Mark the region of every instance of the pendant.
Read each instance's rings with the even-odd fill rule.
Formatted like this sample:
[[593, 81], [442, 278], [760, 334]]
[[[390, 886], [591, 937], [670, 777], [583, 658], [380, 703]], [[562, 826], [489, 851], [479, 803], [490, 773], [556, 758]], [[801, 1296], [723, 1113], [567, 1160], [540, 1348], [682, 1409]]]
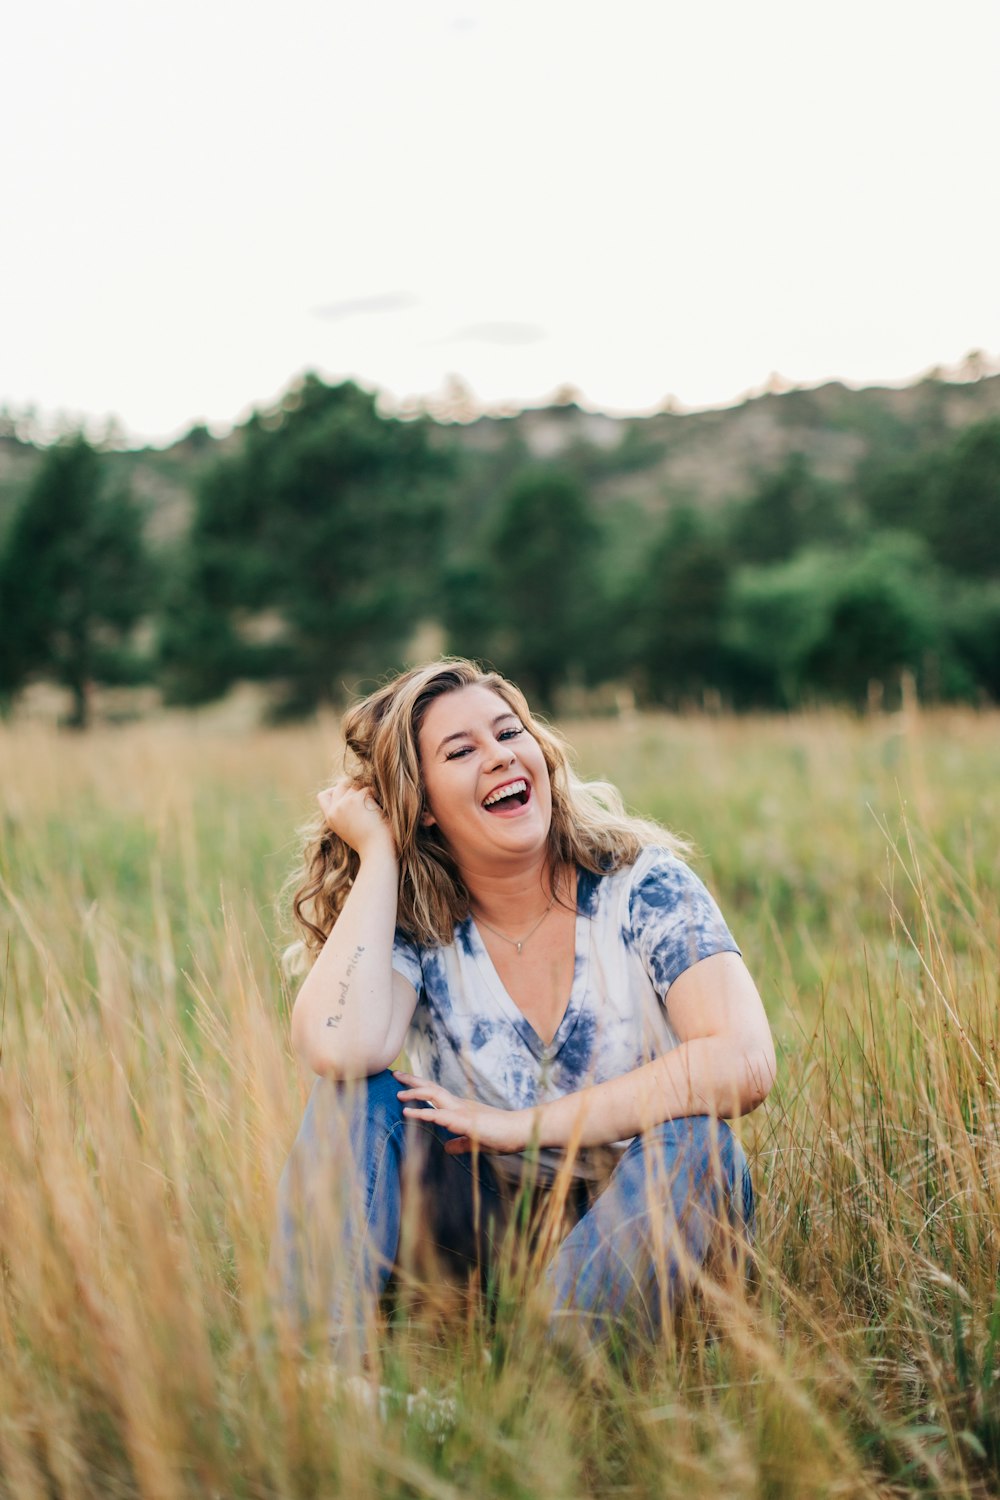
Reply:
[[518, 955], [522, 954], [523, 941], [516, 943], [516, 950]]

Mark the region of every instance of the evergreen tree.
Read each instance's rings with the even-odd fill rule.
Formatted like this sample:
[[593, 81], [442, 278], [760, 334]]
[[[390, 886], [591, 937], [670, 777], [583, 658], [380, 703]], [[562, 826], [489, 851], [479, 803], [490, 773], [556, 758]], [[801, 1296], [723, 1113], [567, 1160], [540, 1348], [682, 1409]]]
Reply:
[[637, 655], [649, 695], [656, 700], [673, 702], [701, 694], [706, 687], [723, 688], [726, 674], [722, 634], [731, 563], [729, 548], [718, 528], [696, 511], [685, 506], [673, 512], [653, 548], [636, 596], [638, 630]]
[[127, 491], [107, 488], [100, 456], [82, 434], [47, 449], [28, 493], [10, 527], [0, 559], [0, 693], [8, 699], [33, 678], [52, 679], [71, 691], [73, 703], [70, 724], [83, 728], [88, 723], [90, 684], [131, 680], [136, 672], [136, 659], [128, 647], [129, 632], [147, 607], [150, 573], [143, 545], [141, 519]]
[[497, 584], [489, 559], [471, 555], [446, 563], [443, 571], [439, 607], [448, 650], [455, 654], [488, 663], [493, 661], [498, 642], [498, 621], [496, 603]]
[[870, 524], [881, 530], [905, 531], [925, 539], [930, 539], [932, 527], [931, 512], [942, 466], [941, 453], [932, 453], [864, 473], [861, 477], [861, 499]]
[[1000, 420], [994, 419], [967, 429], [957, 440], [946, 458], [933, 491], [928, 538], [939, 561], [957, 573], [972, 577], [1000, 579]]
[[743, 562], [764, 565], [788, 559], [807, 546], [836, 542], [847, 538], [851, 529], [850, 519], [845, 511], [843, 496], [832, 486], [816, 479], [803, 453], [793, 453], [780, 470], [763, 478], [754, 493], [732, 513], [730, 527], [734, 547]]
[[936, 560], [955, 573], [971, 578], [1000, 578], [1000, 420], [992, 419], [967, 428], [949, 445], [865, 476], [862, 487], [864, 501], [871, 520], [879, 527], [908, 531], [926, 540]]
[[243, 429], [239, 451], [221, 461], [201, 482], [185, 560], [175, 583], [161, 639], [168, 690], [173, 698], [189, 702], [214, 696], [239, 677], [279, 679], [284, 683], [283, 711], [298, 712], [341, 695], [346, 677], [380, 671], [395, 663], [403, 641], [434, 601], [442, 510], [439, 493], [448, 469], [447, 457], [431, 445], [429, 424], [380, 418], [373, 398], [349, 382], [332, 388], [310, 375], [272, 413], [256, 413]]
[[602, 628], [600, 583], [597, 562], [598, 530], [584, 491], [570, 475], [554, 470], [528, 470], [514, 481], [502, 499], [488, 541], [489, 574], [486, 581], [496, 627], [494, 637], [496, 663], [544, 707], [551, 707], [557, 687], [574, 674], [584, 675], [592, 636]]

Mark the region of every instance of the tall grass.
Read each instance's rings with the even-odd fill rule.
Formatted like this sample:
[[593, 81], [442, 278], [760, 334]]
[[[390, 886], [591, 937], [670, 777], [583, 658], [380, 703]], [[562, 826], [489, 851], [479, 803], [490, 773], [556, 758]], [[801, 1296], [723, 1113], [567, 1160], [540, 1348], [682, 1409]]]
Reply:
[[[27, 726], [0, 732], [0, 1011], [0, 1494], [19, 1497], [451, 1497], [992, 1495], [1000, 1488], [1000, 1148], [997, 955], [1000, 936], [1000, 724], [994, 715], [914, 714], [863, 721], [832, 715], [763, 721], [645, 719], [569, 726], [585, 771], [617, 780], [632, 805], [690, 835], [763, 993], [779, 1041], [780, 1079], [766, 1106], [743, 1125], [760, 1199], [756, 1286], [707, 1283], [654, 1353], [608, 1360], [584, 1375], [552, 1354], [534, 1331], [521, 1268], [511, 1267], [494, 1327], [473, 1299], [452, 1309], [405, 1300], [381, 1339], [382, 1379], [401, 1394], [382, 1421], [305, 1373], [275, 1324], [264, 1279], [276, 1183], [307, 1092], [290, 1056], [274, 897], [297, 851], [294, 831], [334, 755], [333, 726], [227, 736], [181, 720], [71, 738]], [[406, 1414], [402, 1393], [419, 1388], [455, 1397], [454, 1421], [439, 1430]]]

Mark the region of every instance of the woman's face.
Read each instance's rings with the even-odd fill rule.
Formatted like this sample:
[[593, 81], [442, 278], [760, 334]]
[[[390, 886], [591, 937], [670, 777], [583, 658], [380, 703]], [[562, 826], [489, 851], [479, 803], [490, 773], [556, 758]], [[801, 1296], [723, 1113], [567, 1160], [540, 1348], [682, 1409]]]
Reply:
[[473, 868], [479, 863], [494, 864], [502, 855], [521, 856], [542, 852], [546, 847], [551, 817], [551, 793], [548, 770], [540, 746], [506, 702], [492, 688], [474, 684], [439, 696], [427, 709], [418, 739], [427, 808], [426, 823], [436, 824], [460, 867]]

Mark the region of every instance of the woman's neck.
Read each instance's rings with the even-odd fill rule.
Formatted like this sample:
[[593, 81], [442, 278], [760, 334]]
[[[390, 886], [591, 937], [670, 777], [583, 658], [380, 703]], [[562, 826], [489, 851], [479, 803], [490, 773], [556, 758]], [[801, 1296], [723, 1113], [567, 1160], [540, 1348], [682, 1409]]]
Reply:
[[494, 864], [478, 868], [458, 867], [473, 909], [489, 921], [495, 920], [498, 927], [511, 919], [529, 919], [543, 910], [552, 895], [552, 872], [548, 854], [546, 850], [524, 862], [498, 867]]
[[552, 870], [547, 853], [529, 863], [506, 870], [460, 870], [469, 894], [473, 913], [502, 930], [524, 927], [543, 912], [553, 899], [565, 899], [568, 893], [567, 871], [562, 867]]

